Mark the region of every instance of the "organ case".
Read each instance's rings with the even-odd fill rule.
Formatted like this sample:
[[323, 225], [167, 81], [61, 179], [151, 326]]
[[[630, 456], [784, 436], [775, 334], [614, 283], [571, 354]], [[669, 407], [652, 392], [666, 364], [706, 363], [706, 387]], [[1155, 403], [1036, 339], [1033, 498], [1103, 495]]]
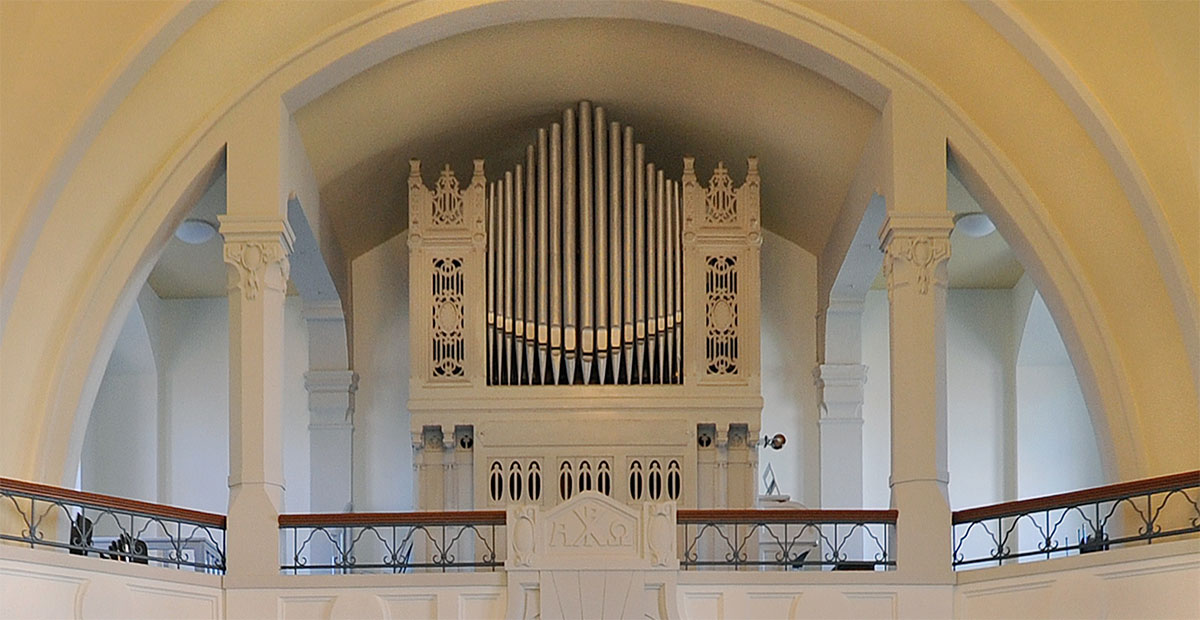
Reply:
[[584, 102], [563, 112], [561, 121], [537, 131], [520, 163], [488, 179], [483, 160], [476, 160], [470, 182], [463, 188], [448, 165], [430, 189], [424, 184], [420, 162], [413, 159], [409, 175], [410, 319], [410, 408], [422, 509], [467, 508], [505, 501], [562, 501], [566, 474], [572, 488], [596, 485], [602, 463], [612, 496], [637, 499], [635, 468], [647, 477], [653, 462], [661, 494], [670, 475], [674, 498], [686, 506], [751, 506], [761, 405], [759, 362], [759, 178], [756, 158], [748, 159], [745, 182], [737, 186], [722, 163], [705, 184], [697, 177], [694, 158], [684, 157], [681, 177], [672, 178], [647, 157], [632, 128], [608, 119], [604, 109]]

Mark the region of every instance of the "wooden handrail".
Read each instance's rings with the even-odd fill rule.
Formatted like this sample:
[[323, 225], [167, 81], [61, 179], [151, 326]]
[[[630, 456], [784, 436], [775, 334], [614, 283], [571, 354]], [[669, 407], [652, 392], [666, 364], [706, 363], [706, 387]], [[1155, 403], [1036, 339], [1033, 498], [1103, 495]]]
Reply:
[[952, 513], [952, 523], [963, 523], [1059, 508], [1082, 504], [1088, 504], [1189, 487], [1200, 487], [1200, 469], [1186, 472], [1063, 493], [960, 510]]
[[78, 491], [55, 486], [8, 478], [0, 477], [0, 491], [24, 494], [38, 499], [55, 500], [70, 504], [77, 504], [132, 513], [175, 521], [180, 521], [224, 529], [226, 525], [226, 516], [207, 512], [89, 492]]
[[465, 510], [461, 511], [372, 512], [354, 513], [303, 513], [281, 514], [278, 521], [280, 527], [317, 527], [396, 526], [427, 525], [437, 526], [460, 525], [504, 525], [506, 517], [505, 510]]
[[802, 509], [681, 509], [677, 511], [677, 524], [730, 523], [882, 523], [895, 524], [898, 514], [898, 510], [836, 510]]

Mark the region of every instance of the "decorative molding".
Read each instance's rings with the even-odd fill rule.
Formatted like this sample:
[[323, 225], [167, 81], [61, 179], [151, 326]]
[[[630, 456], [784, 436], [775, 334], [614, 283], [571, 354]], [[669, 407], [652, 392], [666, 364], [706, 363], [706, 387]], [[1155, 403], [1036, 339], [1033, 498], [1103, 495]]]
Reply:
[[652, 566], [659, 567], [677, 568], [678, 564], [676, 545], [676, 506], [673, 501], [663, 503], [644, 503], [642, 518], [649, 560]]
[[[949, 236], [954, 227], [952, 214], [948, 212], [927, 214], [889, 213], [880, 230], [881, 248], [885, 253], [883, 269], [889, 295], [899, 286], [915, 284], [920, 295], [928, 294], [931, 285], [946, 286], [944, 268], [951, 255]], [[906, 272], [910, 269], [916, 272], [897, 276], [897, 269]]]
[[[883, 270], [889, 293], [898, 285], [895, 274], [897, 260], [904, 260], [916, 269], [916, 283], [918, 292], [923, 295], [928, 293], [931, 283], [943, 287], [947, 284], [944, 278], [940, 277], [938, 271], [950, 257], [950, 244], [948, 239], [932, 239], [925, 236], [911, 238], [893, 237], [887, 245]], [[898, 284], [909, 284], [908, 280], [901, 280]]]
[[510, 546], [510, 556], [512, 565], [518, 567], [527, 567], [531, 564], [534, 554], [538, 552], [537, 538], [538, 510], [536, 506], [527, 505], [510, 509], [510, 515], [508, 521], [512, 530]]
[[247, 300], [256, 300], [262, 287], [285, 293], [290, 269], [288, 257], [292, 250], [295, 236], [285, 218], [268, 217], [218, 216], [221, 233], [225, 241], [223, 253], [224, 261], [230, 266], [229, 281], [230, 291], [235, 287], [243, 292]]

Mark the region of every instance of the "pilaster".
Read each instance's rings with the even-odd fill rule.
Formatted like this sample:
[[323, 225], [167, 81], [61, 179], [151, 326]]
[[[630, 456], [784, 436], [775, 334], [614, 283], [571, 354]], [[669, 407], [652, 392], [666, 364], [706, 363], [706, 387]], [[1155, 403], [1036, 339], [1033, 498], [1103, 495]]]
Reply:
[[304, 375], [308, 396], [310, 419], [309, 427], [311, 475], [311, 511], [316, 512], [340, 512], [349, 510], [351, 503], [351, 479], [354, 399], [358, 384], [358, 374], [348, 370], [311, 370]]
[[819, 423], [821, 444], [821, 507], [827, 509], [833, 508], [852, 509], [862, 508], [863, 494], [863, 460], [862, 425], [863, 391], [867, 375], [867, 367], [860, 364], [821, 364], [814, 373], [817, 385], [821, 392], [820, 418]]
[[228, 278], [230, 358], [230, 457], [229, 480], [230, 496], [227, 527], [227, 573], [231, 576], [278, 574], [278, 517], [283, 502], [282, 433], [284, 346], [284, 306], [293, 234], [285, 218], [265, 216], [220, 216], [220, 231], [225, 240], [224, 253]]
[[346, 325], [340, 299], [305, 301], [303, 311], [308, 330], [309, 352], [309, 370], [305, 375], [310, 417], [309, 429], [310, 473], [310, 507], [313, 512], [343, 512], [351, 509], [353, 416], [359, 376], [349, 369]]

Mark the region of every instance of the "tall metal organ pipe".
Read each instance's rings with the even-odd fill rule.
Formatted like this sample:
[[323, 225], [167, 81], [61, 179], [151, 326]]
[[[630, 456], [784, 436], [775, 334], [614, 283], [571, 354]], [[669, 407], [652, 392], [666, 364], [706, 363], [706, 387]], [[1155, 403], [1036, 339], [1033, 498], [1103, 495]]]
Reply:
[[486, 189], [487, 372], [489, 385], [638, 384], [681, 384], [682, 354], [682, 230], [680, 185], [646, 157], [644, 145], [635, 142], [633, 128], [606, 118], [605, 109], [584, 102], [563, 111], [562, 121], [538, 130], [534, 143], [527, 146], [523, 160]]

